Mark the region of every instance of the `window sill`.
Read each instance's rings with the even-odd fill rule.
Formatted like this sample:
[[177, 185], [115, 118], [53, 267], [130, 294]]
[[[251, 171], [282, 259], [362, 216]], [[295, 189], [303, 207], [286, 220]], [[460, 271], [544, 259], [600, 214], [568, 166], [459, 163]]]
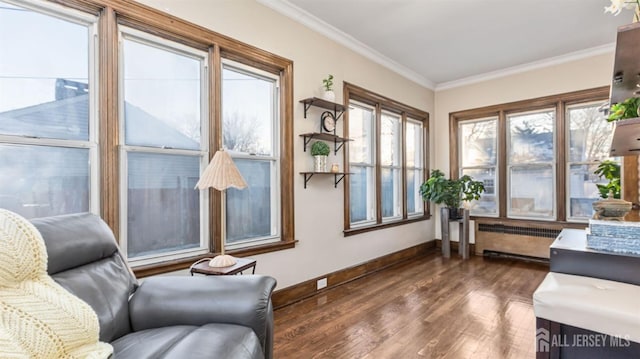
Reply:
[[[136, 278], [140, 278], [167, 273], [180, 270], [187, 269], [196, 261], [203, 258], [214, 257], [218, 253], [208, 253], [206, 254], [184, 258], [152, 264], [139, 266], [132, 268]], [[229, 251], [227, 253], [235, 256], [242, 257], [266, 253], [278, 251], [293, 248], [297, 242], [297, 241], [283, 241], [245, 248]]]
[[345, 237], [382, 229], [389, 228], [430, 219], [431, 216], [429, 214], [425, 214], [425, 215], [396, 221], [392, 222], [386, 222], [381, 224], [377, 224], [365, 226], [363, 226], [347, 229], [343, 231]]

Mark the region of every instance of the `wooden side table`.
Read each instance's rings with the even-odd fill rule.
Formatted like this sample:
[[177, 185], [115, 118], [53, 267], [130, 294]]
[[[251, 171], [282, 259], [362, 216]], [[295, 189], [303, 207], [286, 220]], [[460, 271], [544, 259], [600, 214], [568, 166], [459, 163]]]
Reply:
[[209, 261], [213, 258], [203, 258], [192, 264], [190, 268], [190, 273], [192, 277], [194, 273], [197, 273], [207, 275], [231, 275], [242, 274], [246, 269], [252, 268], [252, 274], [255, 274], [256, 260], [251, 259], [247, 258], [236, 258], [238, 262], [234, 265], [226, 267], [209, 267]]

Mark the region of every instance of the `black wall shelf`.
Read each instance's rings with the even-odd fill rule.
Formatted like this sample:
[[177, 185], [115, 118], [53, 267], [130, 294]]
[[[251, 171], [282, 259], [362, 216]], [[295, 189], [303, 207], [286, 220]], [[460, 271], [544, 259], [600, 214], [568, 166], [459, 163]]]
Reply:
[[308, 98], [299, 101], [304, 104], [304, 118], [307, 118], [307, 113], [308, 109], [312, 106], [328, 109], [333, 111], [333, 114], [336, 121], [340, 118], [346, 109], [344, 105], [332, 102], [316, 97]]
[[300, 134], [300, 137], [303, 137], [304, 141], [304, 152], [306, 152], [306, 149], [309, 143], [312, 139], [316, 139], [335, 143], [334, 144], [334, 155], [343, 147], [344, 143], [352, 140], [345, 138], [339, 136], [327, 133], [319, 133], [315, 132], [311, 133]]
[[321, 175], [334, 175], [334, 188], [337, 188], [337, 186], [342, 180], [345, 176], [350, 174], [351, 173], [341, 172], [300, 172], [304, 177], [304, 187], [306, 190], [308, 181], [316, 174]]

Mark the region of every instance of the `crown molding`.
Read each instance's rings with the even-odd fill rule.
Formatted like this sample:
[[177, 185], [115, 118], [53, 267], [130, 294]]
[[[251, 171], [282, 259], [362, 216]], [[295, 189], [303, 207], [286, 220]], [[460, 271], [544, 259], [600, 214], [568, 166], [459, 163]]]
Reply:
[[562, 55], [520, 65], [468, 77], [457, 80], [439, 83], [435, 87], [435, 91], [439, 91], [446, 90], [490, 80], [517, 74], [578, 60], [603, 54], [612, 53], [615, 51], [615, 42]]
[[306, 11], [296, 6], [285, 0], [258, 0], [256, 1], [323, 35], [371, 60], [408, 79], [420, 85], [432, 90], [435, 88], [435, 84], [427, 78], [389, 58], [354, 38]]

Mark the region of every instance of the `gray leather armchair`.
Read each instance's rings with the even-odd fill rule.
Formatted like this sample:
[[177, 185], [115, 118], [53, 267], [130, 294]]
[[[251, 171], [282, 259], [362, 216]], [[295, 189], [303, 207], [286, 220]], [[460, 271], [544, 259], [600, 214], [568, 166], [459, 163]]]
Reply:
[[271, 294], [276, 284], [275, 279], [267, 276], [213, 276], [207, 277], [167, 276], [146, 278], [140, 285], [120, 253], [110, 228], [97, 216], [90, 214], [76, 214], [31, 220], [44, 237], [48, 255], [48, 273], [63, 287], [89, 304], [97, 313], [100, 324], [100, 340], [113, 344], [115, 359], [174, 358], [184, 359], [217, 358], [223, 359], [242, 358], [272, 358], [273, 344], [273, 314]]

